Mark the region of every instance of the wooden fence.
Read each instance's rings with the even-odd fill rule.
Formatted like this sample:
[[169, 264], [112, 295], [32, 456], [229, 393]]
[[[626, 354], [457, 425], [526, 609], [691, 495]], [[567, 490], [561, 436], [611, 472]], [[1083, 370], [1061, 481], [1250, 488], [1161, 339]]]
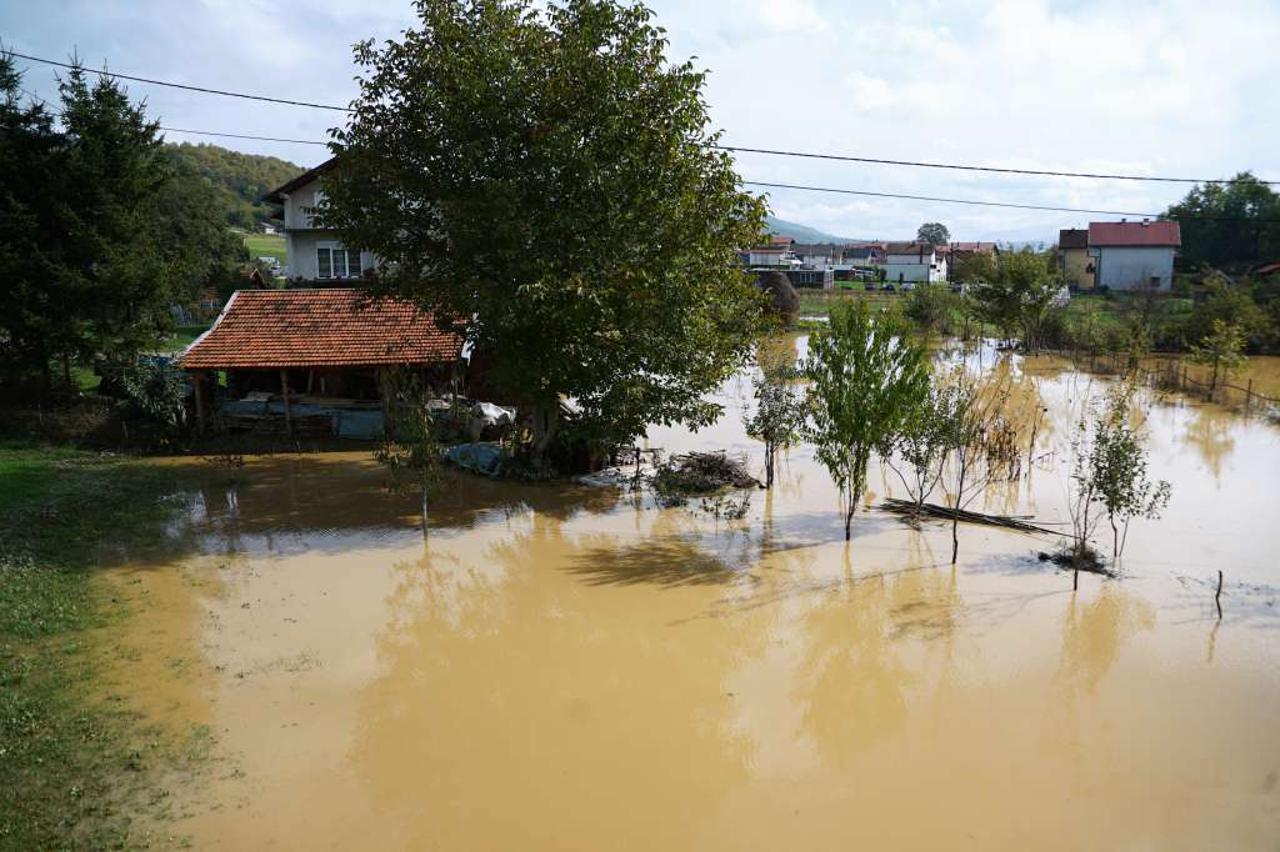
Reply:
[[1091, 372], [1135, 376], [1139, 382], [1161, 390], [1193, 394], [1226, 407], [1240, 409], [1247, 413], [1258, 412], [1280, 417], [1280, 399], [1266, 395], [1254, 389], [1253, 378], [1247, 379], [1244, 387], [1222, 379], [1214, 386], [1189, 374], [1189, 363], [1183, 358], [1149, 356], [1134, 368], [1128, 356], [1117, 353], [1081, 353], [1067, 350], [1046, 353], [1070, 359], [1078, 366]]

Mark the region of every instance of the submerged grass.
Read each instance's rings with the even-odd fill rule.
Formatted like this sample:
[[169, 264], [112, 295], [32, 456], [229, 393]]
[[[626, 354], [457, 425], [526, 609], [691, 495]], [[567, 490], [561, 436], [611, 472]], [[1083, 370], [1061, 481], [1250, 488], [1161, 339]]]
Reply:
[[171, 510], [157, 497], [178, 477], [177, 471], [79, 451], [0, 442], [0, 849], [123, 848], [145, 844], [135, 824], [135, 814], [164, 800], [158, 779], [170, 764], [170, 746], [125, 709], [122, 702], [89, 698], [100, 672], [90, 639], [92, 631], [121, 616], [121, 607], [90, 579], [104, 540], [117, 545], [156, 546], [164, 539], [163, 522]]

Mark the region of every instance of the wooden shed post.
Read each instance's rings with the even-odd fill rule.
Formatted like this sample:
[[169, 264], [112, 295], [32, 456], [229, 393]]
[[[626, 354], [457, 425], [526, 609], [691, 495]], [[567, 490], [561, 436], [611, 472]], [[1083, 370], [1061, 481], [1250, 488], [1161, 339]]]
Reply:
[[287, 432], [291, 437], [293, 434], [293, 429], [291, 407], [289, 395], [288, 374], [288, 369], [281, 369], [280, 373], [282, 385], [282, 392], [284, 403], [284, 412]]
[[204, 375], [203, 371], [194, 371], [192, 375], [195, 408], [197, 423], [197, 431], [199, 435], [204, 435], [205, 431], [205, 418], [203, 398], [203, 383]]

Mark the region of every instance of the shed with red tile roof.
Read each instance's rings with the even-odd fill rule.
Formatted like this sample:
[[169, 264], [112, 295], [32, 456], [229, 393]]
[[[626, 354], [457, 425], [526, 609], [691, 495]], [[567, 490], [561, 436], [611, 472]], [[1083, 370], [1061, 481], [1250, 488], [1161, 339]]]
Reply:
[[287, 369], [429, 365], [454, 362], [461, 356], [462, 336], [438, 327], [433, 317], [410, 302], [392, 299], [370, 300], [363, 291], [347, 288], [287, 290], [236, 291], [212, 327], [181, 354], [181, 363], [185, 369]]
[[209, 371], [226, 371], [226, 388], [213, 388], [224, 422], [255, 429], [281, 421], [291, 435], [299, 423], [319, 434], [344, 434], [361, 408], [377, 431], [383, 427], [379, 409], [385, 404], [384, 371], [393, 367], [420, 371], [430, 386], [446, 386], [462, 358], [463, 340], [459, 333], [439, 326], [432, 315], [407, 300], [371, 299], [364, 291], [350, 288], [321, 289], [243, 290], [235, 292], [213, 325], [181, 354], [179, 363], [193, 376], [197, 419], [203, 431]]

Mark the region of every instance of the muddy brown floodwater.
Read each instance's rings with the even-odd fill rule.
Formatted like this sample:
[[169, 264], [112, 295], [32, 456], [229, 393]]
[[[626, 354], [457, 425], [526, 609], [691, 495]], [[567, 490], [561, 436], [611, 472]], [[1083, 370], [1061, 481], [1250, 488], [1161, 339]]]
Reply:
[[[959, 566], [950, 567], [948, 527], [913, 529], [883, 511], [859, 512], [846, 547], [834, 488], [804, 445], [790, 450], [773, 493], [755, 493], [741, 522], [670, 508], [613, 488], [500, 484], [462, 477], [436, 501], [424, 542], [414, 500], [386, 494], [384, 475], [364, 454], [252, 459], [234, 485], [215, 473], [204, 488], [177, 496], [188, 506], [171, 563], [120, 565], [103, 577], [142, 606], [115, 640], [132, 652], [116, 655], [140, 713], [175, 728], [207, 724], [215, 742], [207, 769], [174, 793], [176, 819], [162, 830], [202, 848], [521, 849], [1273, 849], [1280, 838], [1280, 567], [1280, 429], [1182, 398], [1146, 398], [1153, 474], [1175, 484], [1164, 520], [1134, 524], [1118, 581], [1082, 574], [1081, 588], [1033, 556], [1052, 541], [994, 528], [962, 527]], [[1030, 479], [988, 497], [987, 507], [1064, 521], [1065, 479], [1054, 451], [1067, 437], [1071, 404], [1106, 385], [1050, 360], [1013, 362], [1022, 390], [1050, 411]], [[735, 379], [723, 390], [728, 409], [719, 424], [698, 434], [654, 429], [650, 443], [669, 449], [727, 447], [762, 456], [740, 427], [747, 382]], [[1217, 569], [1226, 571], [1225, 618], [1218, 623], [1212, 601]], [[891, 477], [873, 473], [874, 499], [902, 494]]]

